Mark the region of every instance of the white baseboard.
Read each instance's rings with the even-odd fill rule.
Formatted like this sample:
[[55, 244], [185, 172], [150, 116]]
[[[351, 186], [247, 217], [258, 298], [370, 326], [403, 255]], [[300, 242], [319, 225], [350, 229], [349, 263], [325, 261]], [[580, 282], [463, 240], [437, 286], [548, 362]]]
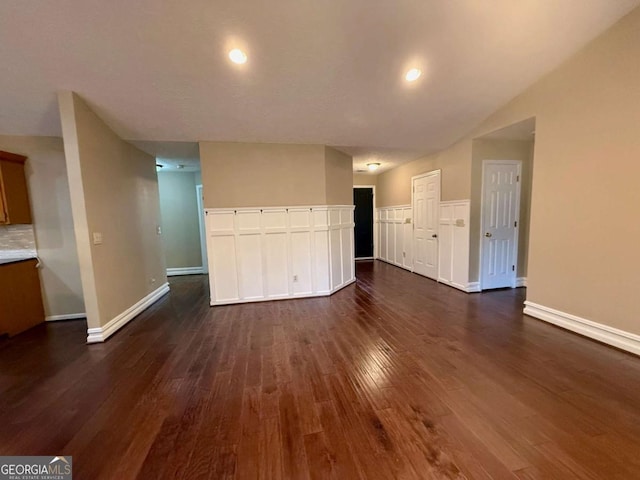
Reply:
[[466, 291], [469, 293], [474, 293], [481, 292], [480, 282], [470, 282], [467, 284]]
[[249, 303], [254, 303], [271, 301], [288, 300], [308, 298], [323, 297], [329, 296], [338, 291], [356, 282], [355, 278], [329, 291], [323, 291], [314, 293], [292, 296], [283, 296], [267, 298], [248, 299], [234, 300], [214, 302], [210, 302], [210, 306], [216, 306], [231, 305]]
[[635, 354], [640, 356], [640, 336], [567, 313], [528, 301], [525, 301], [524, 313], [528, 315], [553, 324], [566, 329]]
[[46, 316], [44, 321], [63, 321], [68, 320], [85, 319], [86, 317], [86, 313], [82, 312], [84, 313], [66, 314]]
[[204, 267], [181, 267], [179, 268], [167, 268], [166, 271], [167, 276], [174, 276], [189, 275], [204, 274]]
[[135, 304], [111, 320], [102, 327], [88, 329], [87, 343], [96, 343], [103, 342], [114, 333], [125, 325], [143, 311], [154, 303], [160, 298], [169, 292], [169, 284], [167, 282], [143, 298]]
[[516, 282], [515, 286], [516, 288], [521, 287], [527, 287], [527, 277], [518, 277], [517, 279], [516, 277]]
[[444, 279], [440, 278], [436, 281], [445, 285], [455, 288], [464, 292], [469, 293], [468, 286], [463, 285]]
[[413, 273], [413, 269], [412, 267], [408, 267], [402, 264], [393, 262], [385, 259], [381, 257], [376, 257], [375, 260], [378, 260], [387, 264], [409, 271]]

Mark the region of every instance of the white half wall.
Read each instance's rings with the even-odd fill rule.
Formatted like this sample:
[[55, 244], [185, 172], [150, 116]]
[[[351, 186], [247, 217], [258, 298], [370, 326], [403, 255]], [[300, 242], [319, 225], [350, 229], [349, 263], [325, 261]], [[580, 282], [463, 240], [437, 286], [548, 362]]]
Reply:
[[328, 295], [355, 281], [353, 206], [315, 206], [311, 207], [226, 208], [205, 210], [210, 281], [211, 305], [219, 305], [292, 298]]
[[474, 286], [469, 284], [470, 227], [470, 200], [461, 200], [459, 201], [446, 201], [440, 203], [439, 236], [439, 272], [438, 281], [467, 292], [474, 291]]
[[399, 206], [387, 207], [377, 209], [376, 218], [378, 237], [378, 258], [384, 261], [411, 271], [413, 270], [413, 236], [412, 209], [410, 205], [403, 205]]

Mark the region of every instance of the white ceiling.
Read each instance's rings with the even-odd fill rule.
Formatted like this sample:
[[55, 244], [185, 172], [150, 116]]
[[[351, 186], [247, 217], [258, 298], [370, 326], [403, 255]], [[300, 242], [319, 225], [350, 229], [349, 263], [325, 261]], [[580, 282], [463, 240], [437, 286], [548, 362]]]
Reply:
[[[449, 146], [494, 111], [640, 3], [640, 0], [401, 0], [382, 2], [367, 0], [190, 1], [128, 0], [0, 1], [0, 134], [37, 135], [61, 135], [55, 91], [76, 90], [125, 139], [166, 142], [207, 140], [309, 143], [356, 147], [358, 159], [398, 150], [397, 162], [418, 156], [406, 152], [428, 153]], [[245, 48], [250, 59], [242, 68], [229, 63], [226, 53], [233, 47]], [[404, 83], [403, 72], [414, 65], [423, 69], [423, 77], [414, 84]]]
[[[354, 172], [372, 175], [376, 175], [395, 167], [403, 163], [411, 161], [423, 156], [424, 152], [419, 150], [386, 149], [384, 148], [358, 147], [334, 147], [352, 156]], [[380, 163], [380, 167], [374, 172], [368, 172], [367, 163]]]

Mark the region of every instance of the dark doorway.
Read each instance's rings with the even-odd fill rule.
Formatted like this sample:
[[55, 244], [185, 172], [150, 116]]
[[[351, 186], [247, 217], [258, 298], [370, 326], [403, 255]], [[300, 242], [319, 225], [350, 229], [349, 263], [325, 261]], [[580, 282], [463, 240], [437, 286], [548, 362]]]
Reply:
[[373, 190], [370, 186], [369, 187], [354, 188], [354, 200], [355, 210], [354, 214], [355, 230], [355, 258], [373, 258], [374, 254], [374, 246], [373, 242], [374, 238], [373, 223]]

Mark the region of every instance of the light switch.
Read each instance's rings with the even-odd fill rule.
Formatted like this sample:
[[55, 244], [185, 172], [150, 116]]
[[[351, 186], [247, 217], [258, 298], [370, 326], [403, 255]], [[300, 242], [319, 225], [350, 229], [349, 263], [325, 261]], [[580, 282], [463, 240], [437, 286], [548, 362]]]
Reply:
[[101, 232], [94, 232], [93, 235], [93, 244], [96, 245], [100, 245], [103, 243], [103, 239], [102, 234]]

